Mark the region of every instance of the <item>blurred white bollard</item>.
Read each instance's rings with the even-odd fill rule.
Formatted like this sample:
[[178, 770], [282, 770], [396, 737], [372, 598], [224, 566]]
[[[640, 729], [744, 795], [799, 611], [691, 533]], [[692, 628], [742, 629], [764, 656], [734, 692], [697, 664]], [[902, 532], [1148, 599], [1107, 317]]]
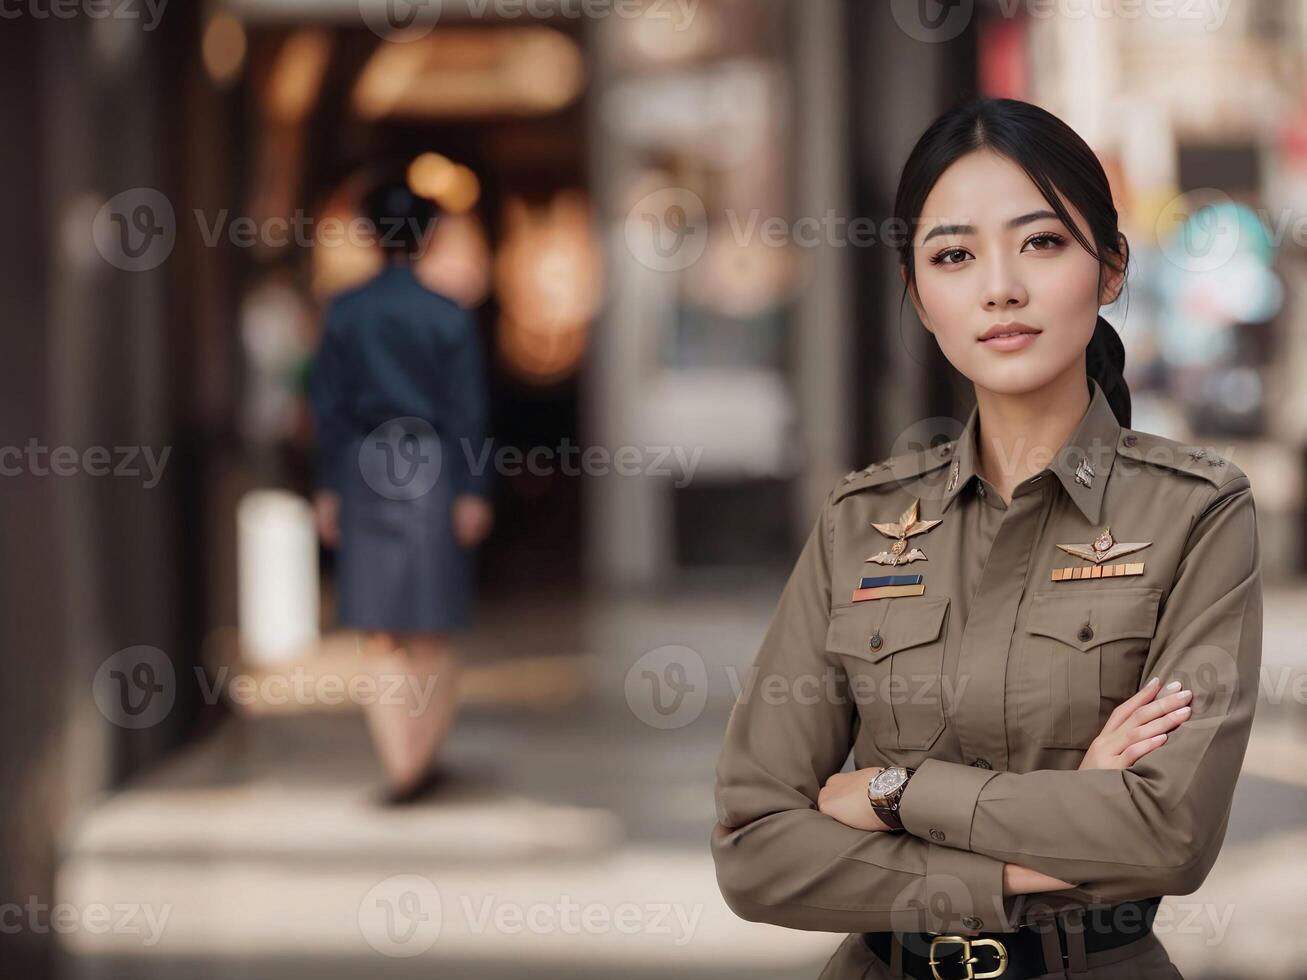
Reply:
[[292, 660], [317, 643], [319, 636], [319, 585], [317, 540], [311, 505], [302, 497], [284, 490], [261, 489], [244, 494], [238, 506], [238, 615], [240, 636], [245, 657], [252, 664], [273, 664]]

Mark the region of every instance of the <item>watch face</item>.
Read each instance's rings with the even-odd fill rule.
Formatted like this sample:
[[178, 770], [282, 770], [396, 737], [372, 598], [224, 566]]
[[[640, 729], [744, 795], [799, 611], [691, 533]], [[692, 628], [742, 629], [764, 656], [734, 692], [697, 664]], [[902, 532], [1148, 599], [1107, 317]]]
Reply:
[[885, 796], [902, 785], [908, 775], [903, 767], [893, 766], [883, 770], [872, 780], [871, 787], [872, 792], [878, 796]]

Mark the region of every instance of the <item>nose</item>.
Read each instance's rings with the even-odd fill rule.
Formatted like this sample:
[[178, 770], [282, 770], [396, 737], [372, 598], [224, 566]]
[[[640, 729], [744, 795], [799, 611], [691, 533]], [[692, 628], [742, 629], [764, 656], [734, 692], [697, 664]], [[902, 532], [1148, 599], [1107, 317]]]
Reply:
[[999, 261], [992, 264], [981, 299], [987, 312], [993, 312], [1003, 309], [1012, 309], [1024, 307], [1028, 300], [1028, 295], [1022, 282], [1005, 262]]

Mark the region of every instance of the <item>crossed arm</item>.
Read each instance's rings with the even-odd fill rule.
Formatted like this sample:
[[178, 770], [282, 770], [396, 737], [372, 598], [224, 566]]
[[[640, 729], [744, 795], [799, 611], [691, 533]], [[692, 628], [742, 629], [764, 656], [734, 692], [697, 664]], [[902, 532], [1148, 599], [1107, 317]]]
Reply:
[[[828, 500], [797, 561], [728, 725], [717, 773], [717, 818], [711, 845], [720, 886], [729, 906], [744, 918], [821, 931], [943, 931], [1011, 929], [1019, 908], [1016, 892], [1068, 885], [1060, 894], [1092, 903], [1193, 892], [1208, 873], [1222, 841], [1255, 707], [1261, 648], [1261, 578], [1253, 502], [1246, 479], [1240, 476], [1214, 493], [1195, 523], [1155, 634], [1144, 676], [1179, 680], [1194, 691], [1193, 717], [1123, 768], [1000, 773], [931, 758], [919, 766], [900, 803], [905, 833], [881, 833], [852, 826], [822, 811], [821, 792], [839, 774], [857, 731], [858, 715], [847, 698], [763, 697], [764, 684], [783, 691], [801, 691], [803, 678], [824, 669], [831, 545]], [[865, 792], [865, 770], [845, 793]]]

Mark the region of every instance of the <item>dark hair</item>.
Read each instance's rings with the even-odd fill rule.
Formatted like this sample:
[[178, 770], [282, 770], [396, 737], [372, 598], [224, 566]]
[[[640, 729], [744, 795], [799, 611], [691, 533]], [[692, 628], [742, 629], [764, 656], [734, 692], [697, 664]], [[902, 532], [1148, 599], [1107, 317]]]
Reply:
[[[939, 116], [920, 137], [904, 165], [895, 201], [895, 227], [905, 231], [899, 247], [907, 287], [915, 287], [913, 232], [929, 193], [943, 172], [961, 157], [976, 150], [989, 149], [1013, 161], [1024, 170], [1082, 247], [1100, 261], [1100, 284], [1104, 263], [1125, 266], [1126, 254], [1108, 179], [1097, 157], [1080, 136], [1058, 117], [1031, 103], [1003, 98], [982, 98], [956, 107]], [[1125, 351], [1116, 329], [1100, 315], [1086, 350], [1086, 374], [1099, 383], [1121, 425], [1130, 427], [1132, 401], [1124, 377]], [[1056, 193], [1060, 193], [1084, 216], [1094, 241], [1087, 241]]]
[[405, 183], [389, 180], [376, 185], [362, 201], [362, 213], [376, 235], [380, 246], [388, 255], [399, 254], [407, 258], [416, 257], [426, 240], [427, 235], [440, 215], [433, 201], [412, 192]]

